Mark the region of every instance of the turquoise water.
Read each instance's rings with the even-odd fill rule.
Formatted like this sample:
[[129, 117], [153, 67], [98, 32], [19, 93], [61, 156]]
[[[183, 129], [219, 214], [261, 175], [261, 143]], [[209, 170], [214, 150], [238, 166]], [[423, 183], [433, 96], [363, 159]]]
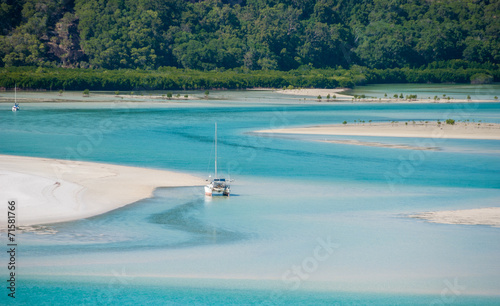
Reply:
[[[43, 283], [32, 281], [24, 283], [20, 290], [26, 290], [30, 296], [38, 297], [26, 299], [26, 303], [39, 304], [41, 300], [53, 300], [53, 295], [64, 296], [72, 296], [83, 289], [94, 294], [80, 298], [82, 303], [92, 305], [101, 304], [141, 305], [146, 303], [160, 305], [184, 305], [188, 304], [201, 305], [276, 305], [277, 298], [271, 297], [268, 291], [262, 290], [195, 288], [163, 286], [159, 285], [150, 285], [145, 291], [145, 287], [122, 286], [115, 284], [103, 283], [93, 280], [88, 280], [84, 282], [58, 281], [44, 281]], [[402, 295], [374, 293], [314, 292], [292, 292], [279, 298], [280, 304], [307, 305], [431, 305], [451, 304], [456, 305], [477, 305], [478, 300], [483, 305], [498, 305], [498, 300], [492, 297], [466, 297], [441, 299], [431, 295]]]
[[[0, 104], [0, 153], [91, 161], [183, 171], [205, 177], [213, 171], [213, 125], [216, 120], [219, 127], [219, 170], [235, 179], [231, 198], [204, 199], [202, 188], [159, 188], [153, 197], [103, 215], [72, 222], [41, 226], [20, 236], [18, 302], [28, 304], [44, 301], [48, 304], [232, 304], [387, 305], [498, 304], [500, 288], [500, 229], [483, 226], [438, 225], [408, 218], [408, 214], [432, 210], [473, 208], [497, 206], [500, 198], [500, 141], [425, 139], [440, 150], [418, 151], [314, 142], [319, 137], [258, 137], [252, 130], [363, 120], [383, 121], [430, 120], [450, 118], [500, 123], [500, 103], [476, 104], [298, 104], [293, 97], [263, 92], [211, 92], [212, 100], [177, 103], [115, 103], [112, 96], [94, 97], [92, 103], [22, 103], [22, 112], [11, 113], [9, 104]], [[388, 143], [419, 145], [419, 139], [374, 138], [370, 140]], [[57, 98], [53, 93], [37, 93], [38, 97]]]

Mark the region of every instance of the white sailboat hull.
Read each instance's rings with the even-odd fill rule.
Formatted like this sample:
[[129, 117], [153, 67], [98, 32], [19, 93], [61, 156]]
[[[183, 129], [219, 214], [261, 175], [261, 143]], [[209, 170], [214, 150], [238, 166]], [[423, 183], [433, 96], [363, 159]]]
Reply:
[[207, 196], [212, 196], [212, 189], [211, 185], [208, 185], [204, 187], [206, 197]]
[[204, 187], [206, 197], [207, 196], [211, 196], [215, 193], [216, 194], [221, 194], [225, 196], [229, 196], [230, 194], [230, 186], [225, 184], [222, 184], [222, 185], [219, 183], [214, 185], [214, 182], [212, 182]]

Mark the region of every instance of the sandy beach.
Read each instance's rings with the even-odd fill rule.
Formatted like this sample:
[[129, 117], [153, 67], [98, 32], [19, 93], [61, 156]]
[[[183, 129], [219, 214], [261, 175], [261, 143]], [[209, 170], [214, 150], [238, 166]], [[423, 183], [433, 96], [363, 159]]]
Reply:
[[443, 138], [458, 139], [479, 139], [500, 140], [500, 124], [488, 123], [469, 123], [457, 122], [453, 125], [444, 123], [430, 122], [426, 123], [421, 121], [415, 123], [411, 122], [403, 122], [393, 123], [389, 122], [365, 123], [354, 123], [316, 126], [256, 131], [255, 133], [268, 134], [292, 134], [342, 136], [367, 136], [390, 137]]
[[[156, 187], [202, 186], [205, 180], [186, 174], [169, 171], [86, 162], [16, 156], [0, 155], [0, 197], [3, 204], [0, 208], [0, 214], [7, 216], [7, 201], [16, 200], [16, 225], [23, 226], [69, 221], [93, 216], [110, 211], [145, 198], [151, 197]], [[6, 217], [0, 221], [0, 228], [6, 228]]]
[[[283, 89], [274, 91], [277, 93], [293, 95], [304, 96], [310, 96], [317, 97], [321, 95], [323, 101], [327, 101], [327, 96], [330, 95], [331, 97], [330, 101], [334, 101], [337, 99], [341, 99], [343, 100], [347, 99], [351, 100], [353, 96], [341, 94], [343, 92], [349, 89], [344, 88], [328, 89], [307, 88], [304, 89]], [[336, 99], [333, 99], [333, 95], [335, 95]]]
[[[194, 95], [192, 94], [185, 97], [184, 94], [179, 94], [178, 98], [176, 93], [175, 95], [174, 95], [170, 98], [167, 97], [167, 95], [145, 95], [121, 94], [117, 94], [119, 95], [114, 95], [114, 97], [124, 99], [140, 99], [145, 100], [149, 99], [160, 100], [164, 102], [174, 101], [178, 101], [195, 100], [205, 99], [204, 96], [200, 95]], [[97, 97], [102, 97], [106, 98], [110, 95], [106, 95], [98, 94]]]
[[[109, 101], [110, 98], [115, 100], [115, 102], [142, 102], [153, 101], [159, 103], [174, 103], [172, 102], [180, 103], [192, 100], [208, 100], [202, 95], [188, 95], [188, 97], [184, 97], [184, 94], [178, 97], [174, 95], [170, 99], [165, 95], [139, 95], [123, 94], [115, 95], [95, 94], [91, 94], [88, 96], [77, 96], [79, 100], [75, 100], [75, 96], [71, 95], [58, 95], [54, 97], [32, 97], [28, 98], [24, 97], [17, 97], [17, 103], [29, 103], [52, 102], [83, 102], [81, 101], [90, 102], [96, 102]], [[12, 97], [0, 97], [0, 103], [12, 103]]]
[[432, 223], [451, 224], [474, 225], [486, 225], [494, 227], [500, 227], [500, 207], [491, 207], [487, 208], [473, 209], [464, 210], [444, 211], [428, 212], [411, 215], [408, 217], [422, 219]]

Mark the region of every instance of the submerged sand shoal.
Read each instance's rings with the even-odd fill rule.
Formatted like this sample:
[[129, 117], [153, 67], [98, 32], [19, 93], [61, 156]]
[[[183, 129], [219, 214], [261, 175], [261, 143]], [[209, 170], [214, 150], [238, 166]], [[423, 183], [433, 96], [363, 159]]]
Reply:
[[408, 217], [422, 219], [432, 223], [451, 224], [474, 225], [486, 225], [494, 227], [500, 227], [500, 207], [488, 207], [490, 208], [470, 209], [465, 210], [443, 211], [428, 212], [411, 215]]
[[391, 144], [376, 142], [369, 141], [349, 140], [317, 140], [321, 142], [352, 145], [363, 146], [375, 147], [390, 148], [396, 149], [415, 150], [436, 151], [440, 150], [437, 146], [420, 146], [400, 144]]
[[500, 140], [500, 124], [488, 123], [465, 123], [461, 122], [451, 125], [443, 123], [431, 122], [426, 123], [422, 122], [407, 122], [409, 123], [401, 122], [397, 123], [383, 122], [382, 123], [344, 124], [327, 125], [281, 129], [265, 130], [256, 131], [255, 133], [270, 134], [291, 134], [314, 135], [347, 136], [370, 136], [383, 137], [438, 138], [469, 139], [479, 139]]
[[[397, 137], [438, 138], [477, 139], [500, 140], [500, 124], [486, 123], [467, 123], [461, 122], [450, 125], [443, 123], [437, 125], [437, 122], [395, 123], [386, 122], [382, 123], [345, 124], [266, 130], [256, 131], [257, 134], [262, 133], [263, 135], [282, 134], [320, 135], [331, 136], [364, 136]], [[486, 225], [496, 227], [500, 227], [500, 207], [492, 207], [488, 208], [448, 211], [425, 212], [409, 216], [409, 217], [423, 219], [434, 223], [453, 224]], [[415, 150], [435, 150], [438, 148], [432, 147], [421, 147], [394, 145], [389, 145], [376, 142], [370, 142], [354, 140], [316, 140], [323, 142], [328, 142], [342, 144], [376, 146], [381, 146], [395, 148], [403, 148]]]
[[[96, 163], [53, 159], [0, 155], [0, 198], [2, 202], [0, 206], [0, 214], [7, 217], [7, 201], [16, 200], [16, 226], [22, 226], [69, 221], [93, 216], [110, 211], [145, 198], [151, 197], [154, 190], [158, 187], [200, 186], [204, 184], [204, 180], [187, 174], [169, 171]], [[6, 228], [7, 218], [2, 218], [0, 222], [0, 228]]]

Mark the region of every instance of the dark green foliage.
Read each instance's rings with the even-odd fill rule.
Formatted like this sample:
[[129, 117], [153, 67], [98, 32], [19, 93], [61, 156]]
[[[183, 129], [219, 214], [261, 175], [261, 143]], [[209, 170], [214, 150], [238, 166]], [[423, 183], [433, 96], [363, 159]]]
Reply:
[[[437, 82], [443, 79], [455, 82], [452, 78], [463, 80], [463, 73], [453, 76], [436, 74], [423, 69], [495, 69], [500, 62], [500, 1], [453, 0], [433, 1], [418, 0], [406, 1], [380, 0], [280, 0], [264, 1], [258, 0], [236, 1], [208, 0], [197, 1], [153, 0], [0, 0], [0, 66], [32, 66], [107, 69], [133, 69], [152, 70], [167, 66], [208, 71], [240, 68], [250, 70], [296, 70], [305, 71], [313, 69], [367, 67], [374, 69], [383, 69], [385, 73], [357, 73], [366, 79], [357, 79], [347, 75], [337, 81], [347, 87], [354, 83], [361, 84], [376, 75], [383, 83], [402, 78], [407, 82]], [[407, 72], [406, 68], [425, 67], [418, 73]]]
[[14, 88], [16, 81], [18, 87], [29, 89], [39, 88], [44, 89], [85, 90], [83, 89], [121, 91], [138, 91], [147, 89], [168, 90], [194, 89], [196, 90], [216, 88], [239, 89], [258, 87], [285, 88], [323, 88], [352, 87], [356, 85], [380, 83], [424, 83], [430, 80], [434, 82], [457, 82], [468, 83], [472, 75], [483, 73], [494, 76], [495, 81], [500, 81], [500, 69], [489, 70], [483, 69], [427, 69], [422, 70], [414, 69], [360, 69], [355, 67], [348, 70], [342, 69], [315, 69], [304, 71], [300, 69], [288, 71], [252, 71], [238, 68], [224, 71], [211, 71], [207, 72], [169, 67], [164, 67], [154, 70], [123, 69], [117, 70], [20, 67], [0, 68], [0, 87]]
[[455, 120], [453, 119], [446, 119], [446, 124], [450, 125], [454, 125], [455, 124]]
[[470, 79], [471, 80], [471, 84], [488, 84], [493, 82], [493, 76], [483, 73], [478, 73], [473, 75], [472, 75]]

